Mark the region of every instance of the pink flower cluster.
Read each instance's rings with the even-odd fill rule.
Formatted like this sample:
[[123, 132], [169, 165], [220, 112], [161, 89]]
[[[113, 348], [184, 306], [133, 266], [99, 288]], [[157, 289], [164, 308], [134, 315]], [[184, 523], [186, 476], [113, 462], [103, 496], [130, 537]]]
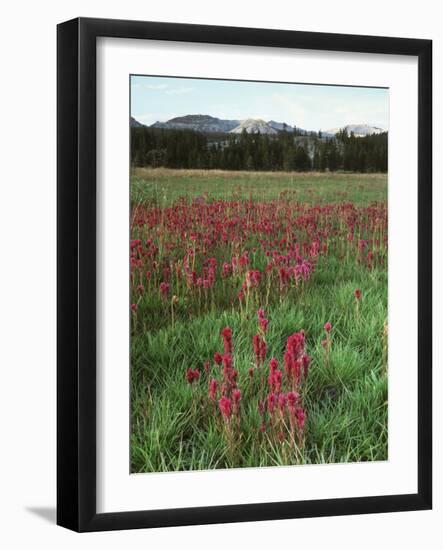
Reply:
[[[290, 441], [296, 434], [298, 447], [302, 446], [303, 436], [306, 414], [301, 404], [300, 394], [302, 383], [307, 378], [310, 358], [306, 353], [304, 332], [303, 330], [288, 337], [286, 344], [286, 348], [283, 359], [284, 363], [284, 372], [280, 369], [278, 360], [274, 357], [269, 360], [268, 391], [265, 402], [259, 402], [259, 411], [262, 417], [261, 431], [264, 432], [268, 429], [278, 437], [279, 441], [284, 442], [288, 436]], [[282, 391], [285, 384], [288, 391]], [[268, 427], [266, 421], [266, 412], [267, 413]], [[287, 428], [289, 422], [289, 433]]]
[[222, 371], [217, 375], [222, 379], [210, 378], [208, 385], [208, 397], [211, 402], [216, 403], [218, 399], [218, 407], [221, 414], [225, 420], [229, 420], [232, 415], [238, 417], [240, 413], [241, 392], [237, 385], [238, 372], [234, 368], [232, 355], [233, 351], [232, 330], [230, 327], [224, 327], [221, 332], [223, 343], [224, 353], [215, 352], [214, 357], [214, 364], [219, 367], [222, 366]]
[[256, 366], [259, 367], [264, 363], [266, 356], [267, 347], [264, 338], [261, 334], [255, 334], [253, 337], [253, 350], [254, 350]]
[[224, 353], [227, 354], [231, 354], [232, 352], [232, 330], [230, 327], [226, 327], [221, 331], [222, 339], [223, 337], [224, 349]]
[[305, 337], [304, 332], [302, 329], [301, 331], [293, 334], [287, 339], [286, 350], [284, 356], [284, 366], [289, 385], [295, 390], [299, 388], [302, 380], [307, 378], [310, 362], [310, 358], [305, 351]]
[[[290, 335], [287, 339], [283, 361], [284, 369], [281, 369], [277, 357], [272, 357], [269, 361], [269, 371], [267, 375], [267, 388], [265, 382], [258, 388], [254, 380], [254, 369], [261, 369], [266, 360], [266, 343], [264, 337], [270, 323], [261, 307], [257, 312], [259, 332], [253, 336], [253, 346], [257, 367], [248, 369], [250, 384], [248, 392], [248, 399], [258, 398], [259, 411], [262, 418], [261, 432], [282, 443], [286, 441], [290, 445], [296, 445], [301, 448], [303, 443], [306, 414], [302, 404], [302, 395], [309, 370], [310, 358], [306, 352], [305, 334], [303, 330]], [[241, 404], [243, 396], [238, 384], [238, 372], [234, 367], [234, 358], [233, 333], [231, 327], [224, 327], [220, 333], [223, 341], [223, 353], [215, 352], [213, 359], [212, 368], [210, 362], [205, 362], [205, 370], [208, 376], [208, 400], [224, 421], [227, 440], [231, 450], [236, 441], [235, 435], [240, 429]], [[195, 375], [193, 370], [188, 368], [187, 381], [191, 383], [201, 374]]]
[[253, 296], [255, 303], [261, 303], [264, 293], [271, 302], [290, 290], [306, 284], [312, 276], [322, 256], [333, 255], [340, 259], [354, 257], [356, 262], [372, 270], [385, 267], [387, 259], [388, 237], [386, 204], [372, 204], [367, 207], [357, 207], [351, 203], [306, 205], [287, 202], [283, 196], [278, 199], [264, 202], [240, 200], [188, 201], [181, 199], [166, 207], [139, 205], [135, 211], [131, 226], [132, 239], [130, 245], [131, 302], [139, 307], [131, 309], [135, 320], [145, 314], [144, 297], [157, 293], [163, 298], [166, 315], [172, 316], [176, 313], [166, 298], [173, 295], [186, 299], [190, 310], [207, 309], [218, 296], [228, 296], [231, 303], [243, 306], [247, 296]]
[[260, 308], [257, 312], [258, 319], [259, 323], [259, 327], [263, 333], [266, 333], [269, 324], [269, 320], [265, 318], [265, 312], [263, 308]]

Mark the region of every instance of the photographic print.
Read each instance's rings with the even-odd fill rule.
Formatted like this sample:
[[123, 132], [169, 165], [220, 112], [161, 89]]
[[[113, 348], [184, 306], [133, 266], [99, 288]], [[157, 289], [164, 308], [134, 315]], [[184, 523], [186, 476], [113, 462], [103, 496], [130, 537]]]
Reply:
[[130, 298], [131, 426], [130, 453], [131, 473], [143, 473], [381, 461], [388, 460], [388, 147], [389, 89], [352, 86], [242, 81], [132, 75], [130, 79]]

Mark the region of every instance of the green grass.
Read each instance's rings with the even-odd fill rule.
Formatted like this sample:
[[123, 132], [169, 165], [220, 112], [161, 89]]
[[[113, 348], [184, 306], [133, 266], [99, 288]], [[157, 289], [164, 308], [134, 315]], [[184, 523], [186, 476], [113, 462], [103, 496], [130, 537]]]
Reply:
[[[331, 256], [321, 258], [314, 274], [302, 292], [289, 292], [284, 300], [272, 299], [266, 311], [271, 324], [267, 335], [268, 357], [275, 356], [281, 360], [287, 337], [296, 331], [305, 329], [308, 353], [312, 358], [309, 378], [303, 392], [304, 405], [308, 416], [304, 448], [289, 450], [260, 432], [260, 418], [257, 407], [258, 379], [249, 380], [248, 371], [253, 361], [251, 338], [256, 331], [255, 308], [246, 313], [231, 305], [220, 287], [212, 303], [192, 312], [185, 300], [177, 305], [173, 324], [156, 292], [148, 292], [141, 301], [131, 338], [131, 472], [148, 472], [364, 461], [387, 459], [387, 410], [388, 394], [383, 332], [387, 317], [387, 273], [385, 269], [368, 270], [353, 259]], [[132, 175], [132, 205], [169, 206], [183, 196], [192, 197], [206, 195], [208, 203], [214, 199], [247, 198], [263, 201], [288, 196], [288, 200], [313, 204], [350, 201], [358, 205], [367, 205], [374, 201], [386, 201], [386, 175], [338, 174], [283, 174], [211, 173], [200, 171], [138, 170]], [[199, 381], [191, 387], [184, 378], [187, 367], [199, 367], [221, 349], [220, 329], [229, 325], [233, 331], [235, 367], [239, 372], [239, 385], [242, 389], [241, 436], [230, 452], [219, 414], [215, 413], [207, 399], [207, 379], [203, 373]], [[321, 344], [326, 320], [332, 323], [332, 346], [328, 360]], [[355, 288], [362, 289], [362, 299], [357, 313], [353, 296]]]
[[256, 200], [267, 200], [279, 198], [282, 193], [291, 199], [306, 203], [324, 203], [349, 201], [364, 205], [377, 201], [386, 199], [387, 174], [367, 174], [345, 173], [249, 172], [223, 171], [154, 169], [136, 168], [132, 172], [131, 187], [131, 195], [133, 203], [148, 202], [163, 206], [170, 204], [183, 196], [190, 197], [207, 196], [209, 200], [220, 199], [229, 200], [233, 198], [247, 198], [251, 196]]

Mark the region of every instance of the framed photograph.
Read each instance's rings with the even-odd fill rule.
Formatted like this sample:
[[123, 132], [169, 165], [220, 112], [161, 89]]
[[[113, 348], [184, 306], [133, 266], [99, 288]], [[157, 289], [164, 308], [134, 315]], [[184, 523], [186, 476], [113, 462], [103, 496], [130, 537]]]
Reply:
[[90, 531], [430, 509], [432, 505], [431, 258], [432, 138], [432, 44], [430, 40], [79, 18], [58, 25], [58, 524], [77, 531]]

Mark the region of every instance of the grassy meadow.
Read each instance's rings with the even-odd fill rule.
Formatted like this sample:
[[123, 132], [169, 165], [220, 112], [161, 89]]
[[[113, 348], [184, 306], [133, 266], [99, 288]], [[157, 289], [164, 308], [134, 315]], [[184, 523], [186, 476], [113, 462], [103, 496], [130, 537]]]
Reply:
[[388, 444], [387, 419], [387, 174], [248, 172], [153, 169], [136, 168], [131, 173], [131, 467], [132, 473], [386, 460]]

